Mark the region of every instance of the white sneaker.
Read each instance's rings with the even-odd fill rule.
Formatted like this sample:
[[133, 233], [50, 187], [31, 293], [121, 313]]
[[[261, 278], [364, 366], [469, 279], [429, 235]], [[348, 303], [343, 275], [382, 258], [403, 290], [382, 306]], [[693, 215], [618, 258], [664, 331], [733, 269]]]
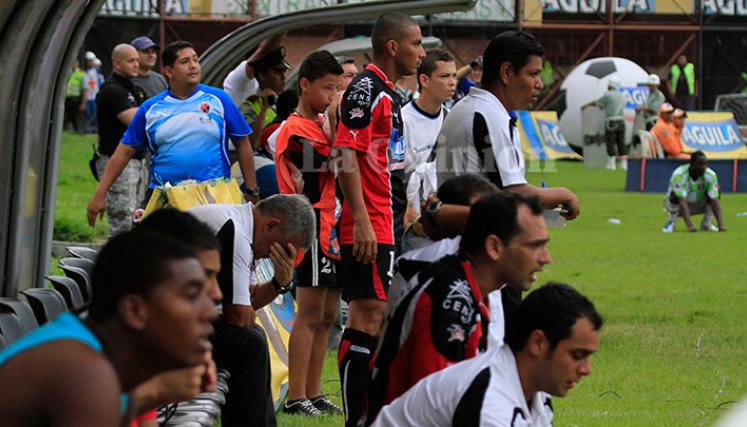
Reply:
[[615, 157], [609, 157], [608, 160], [606, 167], [607, 170], [615, 170], [616, 168], [616, 161]]
[[674, 230], [674, 222], [671, 221], [667, 221], [662, 229], [662, 232], [667, 233], [672, 233]]
[[705, 224], [701, 224], [700, 229], [702, 231], [708, 231], [717, 232], [719, 231], [718, 227], [712, 224], [712, 223], [709, 223]]
[[627, 159], [622, 159], [620, 162], [620, 168], [623, 170], [627, 170], [628, 168], [628, 163]]

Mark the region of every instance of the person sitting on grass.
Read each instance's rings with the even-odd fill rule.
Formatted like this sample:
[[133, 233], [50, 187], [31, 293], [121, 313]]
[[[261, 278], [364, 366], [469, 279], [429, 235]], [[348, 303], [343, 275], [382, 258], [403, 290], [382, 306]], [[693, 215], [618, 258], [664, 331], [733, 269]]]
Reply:
[[399, 398], [383, 408], [373, 425], [377, 427], [413, 425], [424, 426], [468, 425], [493, 426], [552, 426], [554, 414], [550, 396], [563, 397], [585, 376], [592, 372], [590, 357], [598, 350], [599, 334], [603, 321], [592, 302], [569, 285], [550, 283], [532, 292], [519, 306], [508, 328], [504, 345], [495, 347], [475, 358], [456, 364], [425, 378]]
[[124, 232], [110, 240], [98, 256], [92, 275], [92, 298], [87, 319], [83, 322], [69, 312], [15, 342], [0, 354], [0, 419], [4, 425], [124, 426], [136, 410], [125, 393], [159, 373], [179, 368], [204, 367], [206, 354], [213, 349], [208, 338], [212, 333], [211, 321], [216, 317], [213, 303], [206, 292], [207, 280], [204, 270], [190, 247], [164, 234], [146, 230]]
[[[725, 231], [720, 203], [720, 195], [717, 177], [716, 173], [708, 167], [707, 159], [703, 151], [697, 151], [692, 154], [689, 162], [677, 168], [672, 174], [667, 195], [664, 202], [669, 218], [662, 230], [666, 234], [674, 231], [677, 218], [682, 217], [685, 222], [688, 231], [693, 232], [697, 231], [692, 223], [691, 216], [695, 214], [703, 214], [703, 219], [700, 226], [700, 231]], [[711, 223], [715, 213], [718, 228]]]
[[323, 50], [309, 54], [303, 61], [299, 70], [299, 86], [300, 98], [296, 111], [290, 115], [280, 131], [277, 140], [276, 164], [279, 188], [283, 194], [304, 194], [314, 206], [318, 233], [312, 246], [297, 269], [296, 297], [298, 312], [289, 341], [289, 397], [283, 408], [283, 413], [317, 416], [327, 413], [342, 414], [342, 410], [324, 396], [321, 390], [321, 376], [330, 328], [337, 315], [341, 293], [337, 280], [336, 264], [339, 259], [339, 245], [335, 231], [336, 186], [335, 173], [327, 166], [332, 144], [323, 130], [323, 113], [333, 101], [342, 78], [343, 68], [331, 53]]

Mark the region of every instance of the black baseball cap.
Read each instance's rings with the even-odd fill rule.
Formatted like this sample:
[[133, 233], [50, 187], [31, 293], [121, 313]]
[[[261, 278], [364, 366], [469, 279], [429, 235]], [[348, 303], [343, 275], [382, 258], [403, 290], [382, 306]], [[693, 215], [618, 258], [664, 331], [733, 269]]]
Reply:
[[262, 70], [273, 69], [284, 72], [292, 68], [289, 63], [285, 61], [285, 51], [284, 47], [280, 47], [268, 53], [263, 57], [257, 60], [253, 61], [249, 64], [252, 68]]

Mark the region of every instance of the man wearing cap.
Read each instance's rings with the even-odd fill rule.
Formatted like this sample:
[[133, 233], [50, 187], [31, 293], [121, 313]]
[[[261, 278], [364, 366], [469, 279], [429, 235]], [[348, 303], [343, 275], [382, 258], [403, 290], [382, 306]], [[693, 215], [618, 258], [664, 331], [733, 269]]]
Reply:
[[644, 117], [646, 121], [646, 129], [649, 130], [655, 125], [659, 108], [665, 101], [665, 95], [659, 90], [660, 80], [659, 76], [656, 74], [650, 74], [647, 80], [647, 84], [649, 91], [646, 100], [644, 104], [635, 109], [643, 111]]
[[624, 108], [626, 103], [624, 95], [619, 90], [621, 84], [620, 80], [617, 76], [613, 76], [608, 81], [608, 91], [595, 101], [588, 103], [598, 105], [604, 109], [605, 117], [605, 135], [608, 158], [608, 162], [606, 168], [610, 170], [615, 170], [616, 166], [616, 159], [619, 155], [621, 169], [627, 170], [627, 152], [628, 148], [625, 142]]
[[674, 109], [672, 105], [668, 103], [663, 103], [659, 110], [659, 118], [655, 126], [651, 129], [651, 133], [656, 137], [660, 144], [664, 153], [667, 158], [689, 158], [689, 156], [682, 153], [682, 143], [679, 137], [681, 131], [678, 132], [673, 121], [673, 115]]
[[[112, 50], [112, 73], [101, 87], [96, 102], [99, 142], [96, 168], [98, 176], [102, 176], [121, 139], [139, 106], [145, 101], [145, 94], [141, 88], [133, 83], [133, 79], [138, 73], [139, 63], [137, 50], [129, 44], [119, 44]], [[128, 230], [132, 227], [132, 214], [144, 196], [146, 181], [143, 152], [136, 152], [127, 162], [122, 172], [107, 191], [105, 203], [109, 229], [108, 234], [109, 238]]]
[[[672, 115], [672, 120], [675, 138], [679, 143], [679, 147], [683, 149], [682, 136], [682, 132], [685, 126], [685, 120], [687, 116], [686, 112], [680, 108], [676, 108]], [[690, 154], [681, 152], [679, 152], [677, 158], [688, 159], [690, 158]]]
[[96, 99], [99, 89], [99, 73], [96, 67], [97, 56], [92, 52], [88, 50], [85, 54], [86, 64], [85, 80], [86, 88], [86, 100], [84, 124], [84, 131], [87, 133], [93, 133], [97, 132], [96, 112]]
[[239, 107], [242, 114], [255, 131], [251, 138], [253, 146], [257, 146], [262, 129], [274, 119], [276, 115], [275, 105], [278, 93], [282, 92], [285, 86], [286, 73], [291, 67], [285, 60], [285, 51], [284, 47], [279, 47], [260, 59], [247, 64], [252, 68], [260, 90], [244, 101]]
[[167, 89], [168, 85], [164, 76], [153, 70], [158, 58], [160, 46], [144, 35], [132, 40], [131, 45], [137, 49], [139, 56], [139, 68], [138, 75], [133, 78], [133, 82], [142, 88], [148, 99], [159, 93]]

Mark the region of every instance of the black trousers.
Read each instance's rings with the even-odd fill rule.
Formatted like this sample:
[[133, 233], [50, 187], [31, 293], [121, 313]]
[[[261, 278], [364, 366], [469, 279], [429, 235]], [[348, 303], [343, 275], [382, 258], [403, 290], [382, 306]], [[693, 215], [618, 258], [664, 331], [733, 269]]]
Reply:
[[271, 379], [269, 354], [267, 340], [264, 332], [257, 324], [245, 328], [231, 325], [222, 319], [215, 323], [215, 334], [213, 338], [213, 354], [215, 362], [219, 368], [228, 370], [231, 376], [228, 382], [229, 389], [225, 404], [222, 408], [221, 423], [222, 427], [251, 426], [277, 426], [270, 386]]

